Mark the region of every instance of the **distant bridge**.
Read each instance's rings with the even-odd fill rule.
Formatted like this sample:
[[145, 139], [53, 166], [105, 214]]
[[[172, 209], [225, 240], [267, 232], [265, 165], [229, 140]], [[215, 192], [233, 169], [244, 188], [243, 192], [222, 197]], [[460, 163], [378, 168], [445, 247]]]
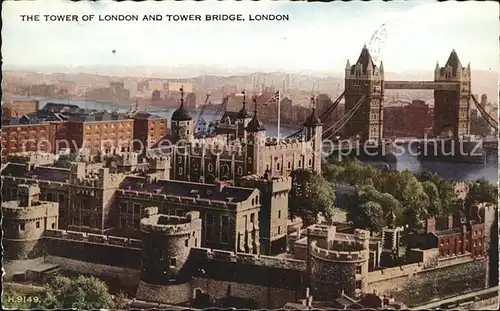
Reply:
[[385, 89], [395, 89], [400, 90], [398, 89], [413, 90], [448, 90], [455, 91], [459, 88], [459, 83], [455, 82], [445, 82], [423, 81], [384, 81], [383, 83]]

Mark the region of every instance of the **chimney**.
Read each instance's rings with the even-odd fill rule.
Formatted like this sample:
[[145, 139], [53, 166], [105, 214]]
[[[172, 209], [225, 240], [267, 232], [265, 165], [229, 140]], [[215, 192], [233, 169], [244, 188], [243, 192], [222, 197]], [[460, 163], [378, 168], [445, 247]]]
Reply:
[[426, 219], [426, 233], [435, 233], [436, 229], [436, 221], [434, 217], [433, 217]]
[[448, 229], [453, 229], [453, 217], [454, 216], [450, 215], [448, 217]]
[[222, 181], [218, 180], [215, 183], [215, 188], [216, 192], [222, 192], [222, 191], [226, 185], [226, 183]]

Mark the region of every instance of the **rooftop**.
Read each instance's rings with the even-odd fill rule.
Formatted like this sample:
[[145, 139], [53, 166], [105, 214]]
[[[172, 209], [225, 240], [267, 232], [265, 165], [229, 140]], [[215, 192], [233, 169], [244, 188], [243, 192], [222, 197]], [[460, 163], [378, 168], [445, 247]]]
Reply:
[[70, 175], [70, 171], [69, 169], [49, 167], [41, 166], [37, 166], [30, 170], [28, 169], [27, 165], [23, 164], [13, 163], [7, 163], [1, 172], [1, 176], [9, 176], [19, 178], [25, 178], [41, 180], [50, 181], [65, 182], [69, 179]]
[[225, 186], [220, 189], [218, 185], [205, 184], [199, 183], [181, 181], [165, 180], [159, 180], [153, 183], [147, 183], [145, 179], [146, 178], [129, 176], [124, 179], [119, 188], [120, 190], [129, 191], [136, 191], [150, 193], [178, 196], [191, 197], [201, 199], [226, 201], [231, 198], [231, 202], [242, 202], [248, 199], [248, 197], [254, 193], [255, 189], [229, 186]]

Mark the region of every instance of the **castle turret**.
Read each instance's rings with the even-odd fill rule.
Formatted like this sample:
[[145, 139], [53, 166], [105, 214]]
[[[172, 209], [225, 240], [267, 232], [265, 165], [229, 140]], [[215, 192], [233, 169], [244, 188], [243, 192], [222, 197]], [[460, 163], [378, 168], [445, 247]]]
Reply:
[[331, 301], [339, 297], [343, 293], [348, 296], [355, 298], [360, 297], [362, 293], [366, 291], [368, 271], [369, 253], [369, 231], [356, 229], [353, 235], [337, 233], [333, 226], [313, 225], [307, 228], [308, 240], [308, 270], [312, 295], [316, 300]]
[[147, 284], [162, 285], [177, 283], [182, 283], [186, 281], [183, 268], [189, 254], [191, 247], [200, 247], [201, 243], [201, 235], [202, 221], [199, 216], [199, 212], [189, 212], [183, 217], [151, 213], [149, 217], [142, 219], [140, 225], [142, 235], [143, 249], [142, 248], [141, 280]]
[[247, 136], [246, 157], [247, 161], [245, 161], [246, 169], [245, 174], [252, 174], [257, 172], [258, 166], [261, 160], [261, 156], [260, 151], [263, 146], [265, 146], [266, 130], [262, 122], [258, 119], [257, 112], [257, 96], [253, 96], [254, 110], [254, 115], [248, 124], [246, 128]]
[[242, 103], [242, 107], [237, 116], [237, 131], [236, 135], [240, 140], [241, 141], [246, 141], [246, 132], [245, 130], [249, 123], [252, 118], [252, 117], [247, 110], [246, 105], [246, 95], [245, 91], [242, 91], [243, 97]]
[[13, 201], [7, 201], [2, 203], [2, 210], [3, 218], [2, 229], [4, 234], [2, 243], [5, 251], [5, 258], [15, 260], [35, 258], [39, 257], [43, 255], [43, 249], [41, 245], [41, 240], [45, 229], [58, 229], [59, 203], [55, 202], [39, 201], [40, 189], [38, 185], [33, 185], [19, 185], [18, 190], [19, 196], [19, 200]]
[[309, 151], [313, 153], [313, 171], [321, 173], [321, 164], [322, 142], [322, 123], [320, 119], [316, 114], [316, 98], [312, 95], [311, 100], [312, 110], [310, 115], [304, 123], [305, 137], [306, 141], [311, 142], [311, 150]]
[[194, 124], [193, 119], [187, 110], [184, 106], [184, 91], [182, 86], [180, 89], [181, 95], [180, 106], [172, 115], [171, 120], [171, 124], [172, 136], [173, 142], [177, 142], [183, 140], [187, 142], [193, 140], [194, 136]]

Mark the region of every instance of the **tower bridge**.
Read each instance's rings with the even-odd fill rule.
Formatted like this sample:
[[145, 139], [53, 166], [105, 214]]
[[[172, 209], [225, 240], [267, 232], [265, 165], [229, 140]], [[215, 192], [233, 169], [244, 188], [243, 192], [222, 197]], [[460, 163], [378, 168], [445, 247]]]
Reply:
[[[385, 140], [383, 136], [383, 122], [384, 92], [389, 89], [434, 90], [434, 118], [432, 134], [429, 138], [458, 140], [470, 136], [470, 111], [472, 104], [476, 106], [482, 116], [498, 134], [498, 120], [487, 113], [472, 94], [471, 87], [471, 71], [470, 64], [463, 67], [456, 52], [452, 50], [444, 67], [441, 67], [437, 62], [434, 72], [434, 81], [385, 81], [383, 61], [377, 66], [373, 61], [368, 49], [364, 46], [355, 64], [351, 65], [348, 59], [345, 69], [345, 88], [341, 95], [318, 116], [323, 123], [323, 139], [330, 139], [334, 137], [342, 139], [352, 139], [358, 141], [376, 141], [381, 144]], [[343, 98], [345, 102], [345, 115], [335, 122], [330, 121], [330, 117]], [[300, 130], [288, 137], [299, 137], [303, 136], [303, 130]]]

